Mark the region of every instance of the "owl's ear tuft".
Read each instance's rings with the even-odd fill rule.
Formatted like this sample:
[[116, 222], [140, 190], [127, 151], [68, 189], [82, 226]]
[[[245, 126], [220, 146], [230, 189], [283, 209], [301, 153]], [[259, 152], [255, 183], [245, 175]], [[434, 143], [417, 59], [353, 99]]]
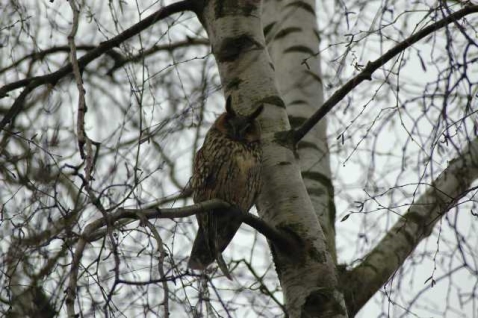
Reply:
[[232, 98], [230, 94], [227, 98], [226, 103], [226, 111], [229, 115], [234, 117], [237, 116], [237, 115], [233, 108], [232, 107]]
[[265, 107], [261, 104], [255, 111], [248, 116], [248, 119], [251, 120], [251, 121], [256, 119], [262, 112], [264, 108]]

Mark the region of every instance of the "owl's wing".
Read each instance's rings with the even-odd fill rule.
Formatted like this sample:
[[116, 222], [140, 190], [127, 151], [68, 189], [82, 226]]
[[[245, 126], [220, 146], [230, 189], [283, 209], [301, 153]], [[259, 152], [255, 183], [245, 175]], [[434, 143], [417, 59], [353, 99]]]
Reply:
[[248, 185], [251, 192], [254, 193], [254, 197], [253, 197], [251, 202], [250, 203], [251, 206], [255, 204], [256, 204], [257, 200], [262, 188], [262, 180], [260, 176], [261, 172], [261, 168], [260, 164], [259, 164], [249, 170], [248, 179]]
[[194, 172], [192, 181], [194, 193], [194, 202], [201, 202], [212, 198], [212, 193], [215, 188], [216, 179], [214, 171], [214, 162], [205, 156], [203, 148], [201, 148], [196, 154], [194, 161]]

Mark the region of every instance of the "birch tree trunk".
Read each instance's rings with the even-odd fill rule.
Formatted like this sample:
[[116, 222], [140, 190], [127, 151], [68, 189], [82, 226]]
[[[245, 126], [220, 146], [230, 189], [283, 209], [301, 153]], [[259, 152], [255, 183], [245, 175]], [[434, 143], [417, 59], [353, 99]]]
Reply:
[[[258, 210], [260, 215], [267, 223], [296, 237], [300, 240], [303, 249], [299, 251], [280, 251], [271, 244], [274, 260], [284, 294], [289, 317], [347, 317], [346, 310], [342, 294], [338, 289], [338, 282], [333, 256], [328, 252], [324, 233], [320, 225], [313, 205], [303, 182], [296, 148], [289, 134], [290, 126], [285, 104], [276, 80], [285, 70], [280, 68], [276, 72], [267, 50], [261, 20], [261, 1], [217, 1], [197, 2], [197, 14], [208, 34], [214, 55], [216, 59], [226, 97], [232, 95], [233, 104], [238, 106], [238, 112], [247, 113], [262, 103], [266, 106], [261, 119], [263, 149], [264, 153], [262, 191], [258, 201]], [[293, 87], [302, 87], [301, 83], [296, 84], [283, 82], [284, 86], [289, 84]], [[294, 98], [294, 94], [288, 96], [288, 101]], [[309, 101], [313, 100], [317, 96], [310, 96]], [[313, 85], [319, 84], [316, 80]]]
[[[324, 102], [320, 65], [320, 55], [316, 54], [319, 48], [319, 38], [315, 5], [315, 1], [311, 0], [298, 2], [291, 0], [278, 2], [267, 0], [264, 4], [263, 22], [267, 46], [275, 67], [276, 78], [289, 116], [289, 121], [293, 129], [299, 126], [313, 114]], [[336, 263], [335, 234], [335, 210], [333, 185], [331, 181], [330, 158], [327, 141], [326, 130], [327, 126], [324, 118], [297, 144], [302, 177], [319, 221], [326, 238], [329, 251]]]

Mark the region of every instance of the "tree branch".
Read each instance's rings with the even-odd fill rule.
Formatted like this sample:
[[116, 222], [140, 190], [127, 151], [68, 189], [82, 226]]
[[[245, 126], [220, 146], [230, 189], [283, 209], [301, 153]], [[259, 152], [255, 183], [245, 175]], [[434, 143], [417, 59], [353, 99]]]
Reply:
[[428, 190], [413, 204], [407, 212], [392, 228], [371, 252], [365, 258], [361, 264], [349, 272], [345, 273], [342, 278], [343, 289], [346, 294], [349, 316], [353, 317], [363, 306], [387, 281], [392, 274], [399, 268], [420, 242], [431, 234], [434, 226], [466, 193], [473, 181], [478, 178], [478, 138], [471, 142], [467, 148], [456, 158], [450, 162], [449, 166], [442, 172]]
[[[9, 70], [17, 68], [19, 65], [28, 60], [32, 62], [43, 60], [48, 55], [57, 53], [61, 52], [70, 53], [70, 46], [57, 46], [46, 49], [28, 54], [17, 60], [13, 63], [1, 69], [0, 70], [0, 74], [5, 72]], [[81, 50], [88, 51], [96, 48], [96, 45], [79, 45], [76, 49]]]
[[[67, 291], [66, 303], [68, 315], [72, 317], [75, 316], [74, 305], [76, 294], [78, 273], [82, 256], [87, 243], [99, 239], [105, 235], [108, 229], [101, 229], [107, 225], [111, 225], [118, 221], [126, 219], [142, 220], [168, 218], [179, 218], [191, 216], [198, 213], [202, 213], [212, 209], [231, 208], [231, 205], [221, 200], [215, 199], [188, 206], [179, 208], [160, 209], [158, 208], [140, 209], [119, 209], [114, 213], [108, 216], [96, 220], [87, 225], [85, 229], [81, 235], [76, 247], [71, 266]], [[299, 250], [298, 242], [287, 234], [281, 232], [270, 226], [265, 222], [259, 218], [249, 213], [245, 214], [236, 209], [232, 209], [233, 213], [238, 213], [243, 215], [243, 222], [256, 229], [274, 243], [280, 248], [287, 248], [288, 251], [295, 251]], [[123, 225], [131, 223], [127, 221]]]
[[114, 59], [115, 63], [112, 68], [108, 71], [106, 75], [111, 75], [117, 70], [126, 64], [130, 62], [135, 62], [142, 61], [146, 57], [151, 55], [159, 51], [167, 51], [171, 52], [176, 49], [196, 45], [209, 45], [209, 41], [206, 39], [196, 39], [188, 37], [186, 40], [180, 41], [173, 43], [162, 45], [155, 45], [150, 48], [143, 51], [138, 54], [132, 56], [126, 57], [120, 54]]
[[[187, 39], [171, 43], [159, 45], [155, 45], [133, 56], [125, 56], [119, 52], [114, 50], [110, 50], [104, 53], [107, 55], [114, 61], [114, 65], [105, 75], [111, 75], [118, 69], [128, 63], [142, 61], [143, 58], [154, 54], [155, 53], [163, 51], [171, 52], [177, 49], [192, 46], [210, 45], [208, 39], [196, 38], [191, 38], [187, 37]], [[36, 52], [31, 53], [24, 56], [17, 60], [13, 63], [1, 69], [0, 70], [0, 74], [4, 73], [9, 70], [14, 69], [26, 61], [34, 62], [43, 60], [47, 56], [58, 53], [69, 53], [71, 48], [67, 45], [62, 46], [57, 46]], [[78, 51], [90, 51], [98, 47], [95, 45], [77, 45], [76, 47]]]
[[384, 55], [372, 62], [368, 62], [366, 66], [362, 71], [336, 91], [304, 124], [293, 132], [293, 138], [296, 143], [302, 139], [326, 114], [352, 90], [365, 80], [371, 80], [373, 72], [374, 72], [389, 61], [395, 56], [425, 37], [429, 35], [448, 24], [453, 23], [469, 14], [478, 12], [478, 5], [474, 5], [470, 6], [466, 6], [462, 9], [425, 28], [404, 40], [388, 51]]
[[287, 253], [295, 253], [301, 250], [299, 241], [295, 239], [290, 235], [276, 229], [277, 228], [272, 227], [260, 218], [252, 214], [248, 213], [241, 213], [242, 217], [242, 221], [256, 230], [260, 233], [264, 235], [268, 240], [280, 249]]
[[[92, 222], [85, 229], [82, 236], [89, 241], [93, 241], [100, 238], [104, 235], [102, 227], [109, 223], [110, 224], [126, 219], [132, 219], [123, 223], [123, 225], [142, 219], [169, 219], [187, 217], [214, 209], [227, 208], [231, 208], [231, 205], [219, 199], [214, 199], [192, 205], [179, 208], [168, 208], [162, 209], [158, 208], [136, 209], [119, 209], [114, 213], [109, 216], [109, 220], [102, 218]], [[249, 213], [243, 213], [239, 210], [231, 209], [229, 213], [238, 214], [242, 216], [242, 221], [256, 230], [268, 238], [271, 242], [275, 244], [280, 248], [284, 248], [288, 250], [297, 250], [299, 242], [292, 238], [287, 234], [280, 231], [272, 227], [258, 217]]]
[[213, 209], [226, 208], [230, 207], [230, 205], [222, 200], [214, 199], [212, 200], [206, 201], [189, 206], [177, 208], [167, 208], [127, 209], [120, 208], [114, 213], [108, 216], [108, 220], [101, 218], [94, 221], [88, 224], [83, 232], [82, 236], [86, 238], [89, 242], [100, 238], [99, 232], [96, 230], [100, 230], [103, 226], [117, 222], [124, 219], [133, 219], [125, 224], [130, 223], [143, 218], [146, 219], [170, 219], [187, 217], [206, 211]]
[[[157, 11], [118, 35], [110, 39], [103, 42], [97, 47], [87, 53], [78, 60], [78, 64], [81, 69], [102, 55], [115, 47], [119, 46], [123, 42], [144, 30], [155, 23], [173, 14], [189, 10], [193, 10], [193, 4], [187, 0], [183, 0], [161, 8]], [[46, 75], [27, 78], [16, 82], [5, 85], [0, 88], [0, 99], [8, 96], [8, 92], [25, 86], [24, 92], [30, 92], [41, 85], [48, 84], [54, 85], [62, 78], [71, 73], [73, 69], [71, 62], [55, 72]], [[23, 107], [23, 103], [14, 103], [0, 123], [0, 131], [19, 114]]]

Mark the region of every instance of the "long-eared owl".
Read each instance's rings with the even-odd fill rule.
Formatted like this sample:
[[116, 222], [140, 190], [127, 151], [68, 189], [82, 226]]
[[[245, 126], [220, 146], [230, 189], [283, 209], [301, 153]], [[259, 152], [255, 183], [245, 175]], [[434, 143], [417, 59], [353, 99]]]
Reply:
[[[262, 151], [260, 141], [260, 127], [256, 119], [264, 109], [262, 105], [248, 116], [239, 115], [233, 110], [230, 95], [226, 102], [226, 112], [219, 116], [207, 133], [202, 147], [197, 153], [194, 160], [194, 167], [192, 179], [193, 197], [195, 203], [201, 202], [212, 199], [221, 199], [231, 204], [242, 213], [247, 213], [254, 203], [261, 186], [261, 178], [260, 169], [262, 157]], [[197, 214], [199, 228], [193, 246], [188, 264], [188, 268], [203, 270], [216, 259], [223, 273], [231, 280], [231, 277], [222, 257], [222, 253], [228, 245], [241, 225], [240, 215], [236, 213], [231, 209], [218, 209]]]

